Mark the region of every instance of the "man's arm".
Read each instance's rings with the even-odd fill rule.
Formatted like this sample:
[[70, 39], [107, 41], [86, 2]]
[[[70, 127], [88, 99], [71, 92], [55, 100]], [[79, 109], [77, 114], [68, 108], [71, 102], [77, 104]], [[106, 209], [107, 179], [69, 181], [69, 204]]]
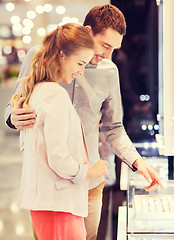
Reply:
[[[20, 130], [25, 128], [32, 127], [35, 121], [35, 117], [36, 117], [32, 109], [28, 108], [29, 109], [22, 109], [23, 101], [26, 99], [22, 98], [21, 98], [17, 105], [17, 107], [13, 109], [10, 102], [7, 106], [4, 113], [5, 123], [11, 128]], [[23, 62], [18, 78], [19, 79], [26, 77], [28, 73], [29, 73], [31, 60], [33, 56], [40, 48], [40, 46], [36, 46], [29, 50]], [[14, 94], [19, 92], [21, 88], [22, 84], [22, 81], [18, 81], [13, 93]]]
[[11, 103], [8, 103], [6, 108], [5, 111], [4, 116], [5, 122], [10, 128], [15, 129], [17, 128], [11, 123], [11, 116], [12, 108]]
[[107, 83], [107, 87], [109, 88], [109, 93], [107, 98], [103, 103], [101, 111], [102, 112], [101, 125], [101, 131], [105, 133], [106, 137], [107, 144], [110, 146], [115, 154], [130, 167], [134, 170], [133, 166], [132, 165], [136, 159], [141, 158], [139, 154], [136, 150], [133, 144], [127, 134], [124, 127], [122, 122], [123, 116], [123, 111], [121, 97], [119, 79], [118, 70], [115, 65], [115, 69], [114, 66], [111, 73], [110, 71], [110, 78]]
[[134, 170], [138, 170], [138, 171], [150, 184], [150, 186], [144, 188], [149, 191], [156, 189], [159, 185], [163, 187], [161, 182], [156, 172], [151, 167], [146, 164], [135, 148], [133, 144], [128, 136], [122, 123], [122, 106], [120, 90], [118, 70], [116, 68], [112, 75], [109, 83], [110, 85], [110, 94], [103, 104], [102, 109], [102, 119], [101, 131], [105, 133], [106, 137], [107, 144], [111, 147], [112, 151], [123, 161], [130, 167]]

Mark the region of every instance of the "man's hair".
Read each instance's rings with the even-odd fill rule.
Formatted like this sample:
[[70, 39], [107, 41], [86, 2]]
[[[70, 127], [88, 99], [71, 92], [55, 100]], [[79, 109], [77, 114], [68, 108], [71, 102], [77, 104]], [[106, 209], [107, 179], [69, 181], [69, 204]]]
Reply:
[[95, 35], [101, 32], [105, 29], [111, 28], [116, 31], [121, 35], [125, 35], [126, 33], [126, 23], [125, 18], [123, 14], [118, 8], [113, 5], [109, 4], [105, 4], [107, 5], [97, 6], [93, 7], [86, 16], [85, 20], [83, 25], [86, 26], [88, 25], [91, 26], [93, 34]]

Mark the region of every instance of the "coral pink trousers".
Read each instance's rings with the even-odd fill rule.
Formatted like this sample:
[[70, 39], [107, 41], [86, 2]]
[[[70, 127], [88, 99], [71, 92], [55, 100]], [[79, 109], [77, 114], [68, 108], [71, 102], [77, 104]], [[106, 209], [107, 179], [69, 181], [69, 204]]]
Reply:
[[32, 220], [33, 223], [37, 234], [38, 240], [86, 240], [86, 231], [83, 217], [76, 216], [71, 214], [71, 213], [60, 212], [46, 211], [33, 211], [31, 210], [30, 212]]

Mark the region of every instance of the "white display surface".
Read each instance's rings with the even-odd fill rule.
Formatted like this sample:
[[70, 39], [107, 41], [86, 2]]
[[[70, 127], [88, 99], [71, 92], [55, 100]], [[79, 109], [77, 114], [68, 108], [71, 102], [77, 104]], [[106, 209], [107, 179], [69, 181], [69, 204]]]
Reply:
[[117, 236], [117, 240], [126, 240], [126, 207], [122, 206], [120, 206], [118, 212], [118, 223]]
[[174, 220], [174, 196], [172, 195], [160, 195], [162, 196], [156, 195], [150, 195], [152, 196], [146, 195], [134, 195], [133, 205], [134, 213], [134, 218], [136, 219], [140, 219], [144, 220], [147, 219], [152, 219], [156, 220], [161, 219], [166, 219], [166, 220], [170, 219]]

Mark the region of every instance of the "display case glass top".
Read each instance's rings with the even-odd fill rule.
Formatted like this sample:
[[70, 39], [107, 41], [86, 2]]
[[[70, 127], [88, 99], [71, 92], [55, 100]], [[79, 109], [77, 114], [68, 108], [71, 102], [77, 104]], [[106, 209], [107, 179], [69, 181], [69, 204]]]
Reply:
[[129, 182], [127, 192], [127, 240], [132, 240], [157, 239], [162, 240], [167, 239], [169, 240], [174, 239], [174, 180], [168, 180], [168, 163], [167, 158], [154, 158], [148, 159], [148, 158], [144, 160], [151, 166], [156, 169], [165, 187], [164, 189], [158, 187], [155, 191], [149, 192], [145, 191], [144, 188], [148, 184], [144, 178], [138, 173], [133, 171], [130, 168], [129, 173]]

